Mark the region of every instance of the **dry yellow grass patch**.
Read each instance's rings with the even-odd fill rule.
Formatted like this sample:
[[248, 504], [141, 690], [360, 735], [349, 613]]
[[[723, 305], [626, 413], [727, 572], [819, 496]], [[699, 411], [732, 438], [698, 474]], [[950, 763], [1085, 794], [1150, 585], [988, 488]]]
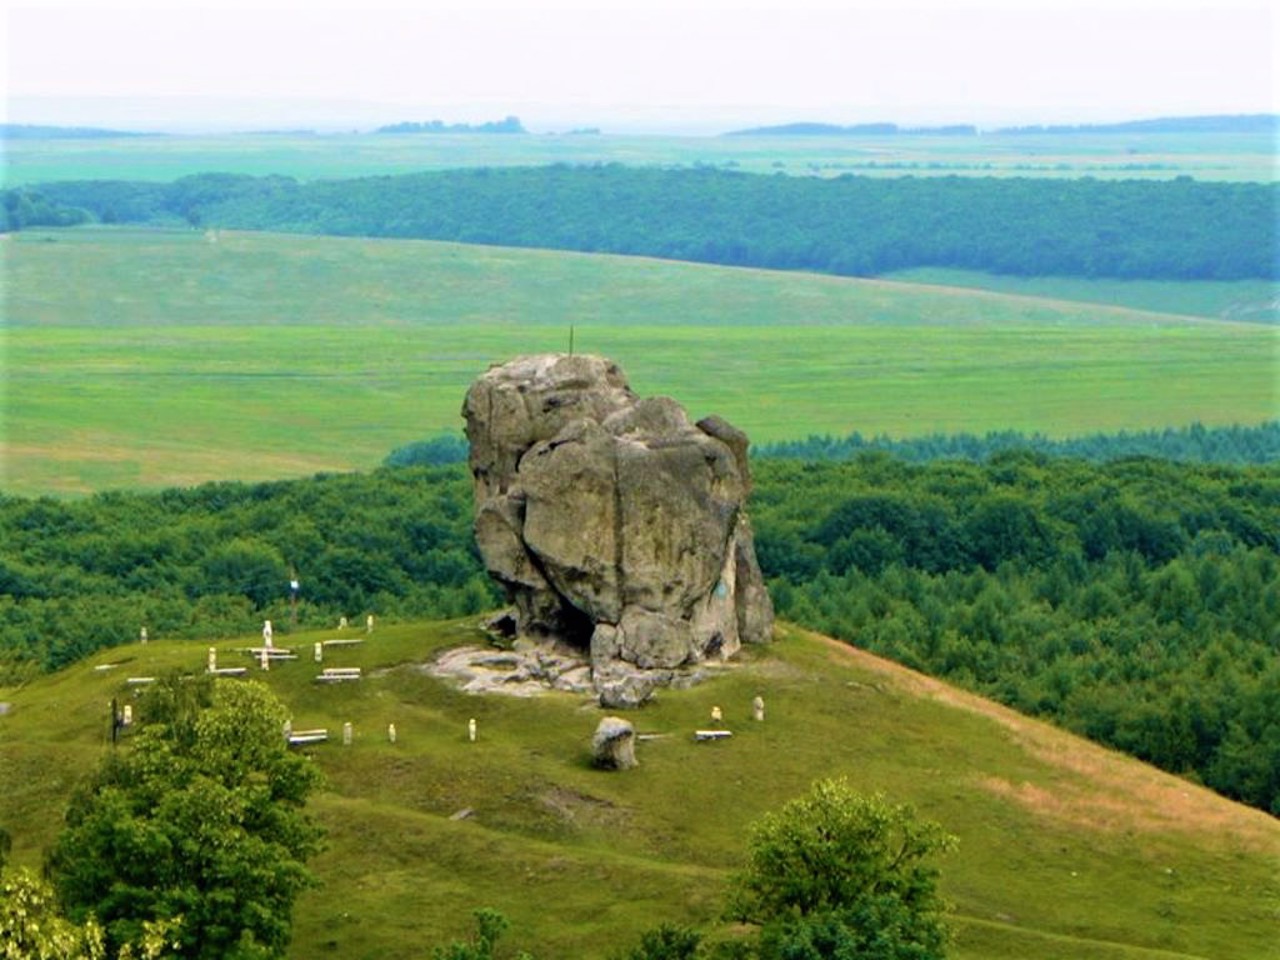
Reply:
[[809, 633], [830, 648], [832, 656], [884, 677], [899, 689], [994, 720], [1009, 733], [1014, 743], [1041, 762], [1068, 775], [1051, 788], [1029, 783], [1014, 783], [998, 777], [983, 777], [976, 782], [987, 791], [1014, 800], [1039, 815], [1094, 829], [1156, 833], [1175, 831], [1201, 836], [1205, 845], [1237, 847], [1280, 858], [1280, 822], [1261, 811], [1231, 801], [1210, 790], [971, 693], [956, 688], [833, 639]]

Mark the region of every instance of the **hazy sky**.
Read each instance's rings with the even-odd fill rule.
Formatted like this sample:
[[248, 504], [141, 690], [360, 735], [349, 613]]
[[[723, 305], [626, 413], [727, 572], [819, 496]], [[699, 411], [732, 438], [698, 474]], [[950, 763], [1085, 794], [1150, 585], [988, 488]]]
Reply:
[[[223, 0], [215, 5], [174, 0], [8, 0], [5, 27], [8, 119], [22, 122], [170, 124], [174, 115], [213, 125], [250, 122], [440, 119], [471, 122], [517, 113], [532, 128], [620, 119], [649, 125], [791, 120], [1003, 123], [1091, 121], [1194, 114], [1276, 112], [1277, 17], [1269, 0], [1019, 0], [788, 0], [552, 0], [524, 3], [507, 0], [368, 0]], [[153, 98], [190, 97], [179, 110]], [[285, 113], [278, 102], [285, 99], [306, 101]]]

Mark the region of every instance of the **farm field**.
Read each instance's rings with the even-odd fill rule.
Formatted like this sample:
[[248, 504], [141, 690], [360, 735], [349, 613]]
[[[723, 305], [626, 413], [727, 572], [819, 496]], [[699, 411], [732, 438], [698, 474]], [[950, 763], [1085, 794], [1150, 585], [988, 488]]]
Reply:
[[1272, 182], [1277, 178], [1274, 143], [1264, 134], [1125, 134], [934, 136], [699, 137], [541, 134], [517, 135], [472, 134], [380, 135], [368, 132], [141, 137], [95, 140], [4, 140], [3, 186], [10, 187], [57, 180], [106, 179], [167, 181], [201, 172], [227, 172], [257, 175], [279, 174], [307, 180], [407, 173], [424, 170], [484, 166], [620, 163], [632, 166], [718, 166], [750, 172], [802, 175], [1092, 177], [1108, 179], [1169, 179], [1182, 175], [1204, 180]]
[[[639, 768], [617, 775], [591, 769], [587, 745], [601, 713], [589, 700], [566, 693], [528, 699], [463, 694], [419, 669], [440, 648], [484, 641], [475, 620], [379, 627], [368, 641], [325, 658], [364, 670], [360, 684], [320, 685], [309, 657], [258, 673], [291, 710], [295, 729], [327, 728], [334, 740], [308, 749], [328, 780], [308, 806], [328, 832], [328, 847], [312, 864], [322, 884], [299, 899], [291, 955], [409, 960], [470, 931], [470, 910], [493, 906], [514, 921], [502, 950], [530, 949], [537, 957], [605, 960], [664, 920], [733, 935], [722, 919], [727, 878], [742, 863], [747, 825], [824, 777], [847, 776], [854, 788], [909, 803], [959, 837], [958, 851], [940, 860], [942, 893], [953, 903], [957, 960], [1037, 957], [1041, 960], [1262, 960], [1273, 955], [1280, 829], [1275, 819], [978, 698], [818, 635], [783, 626], [771, 648], [752, 650], [693, 689], [663, 692], [634, 717], [639, 732], [662, 735], [638, 745]], [[206, 643], [160, 641], [109, 650], [17, 689], [0, 688], [0, 760], [17, 785], [0, 792], [0, 822], [13, 833], [13, 862], [34, 866], [59, 829], [61, 811], [75, 783], [107, 753], [106, 704], [138, 695], [125, 678], [204, 668]], [[690, 733], [721, 704], [730, 740], [696, 745]], [[220, 663], [235, 663], [248, 637], [216, 640]], [[304, 650], [333, 632], [282, 634], [276, 642]], [[749, 703], [758, 694], [767, 702], [764, 723], [749, 720]], [[346, 721], [354, 726], [354, 745], [342, 747], [336, 733]], [[465, 730], [469, 717], [477, 718], [478, 741], [469, 744]], [[395, 745], [384, 734], [390, 722], [398, 727]]]
[[489, 365], [518, 354], [570, 348], [611, 356], [624, 367], [638, 393], [675, 395], [696, 417], [719, 412], [759, 442], [855, 431], [896, 436], [1013, 429], [1059, 437], [1124, 429], [1260, 423], [1280, 410], [1280, 336], [1267, 325], [1216, 321], [976, 291], [615, 257], [429, 243], [255, 234], [83, 229], [23, 232], [4, 239], [3, 456], [0, 488], [6, 493], [71, 495], [112, 488], [184, 485], [214, 479], [258, 480], [374, 467], [393, 447], [461, 427], [459, 409], [467, 384]]

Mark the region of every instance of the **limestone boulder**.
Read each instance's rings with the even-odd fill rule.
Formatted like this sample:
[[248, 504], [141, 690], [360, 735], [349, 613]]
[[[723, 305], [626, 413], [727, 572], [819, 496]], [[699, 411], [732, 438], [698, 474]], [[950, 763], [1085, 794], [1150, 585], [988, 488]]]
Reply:
[[631, 721], [615, 716], [607, 716], [600, 721], [592, 738], [592, 752], [594, 765], [603, 769], [625, 770], [636, 767], [638, 763], [635, 754], [635, 732]]
[[490, 574], [501, 583], [514, 606], [518, 636], [566, 641], [588, 654], [601, 703], [626, 707], [644, 701], [653, 690], [707, 659], [732, 656], [743, 642], [765, 642], [771, 633], [773, 613], [755, 555], [745, 504], [750, 487], [746, 436], [716, 416], [693, 424], [679, 404], [667, 397], [637, 398], [616, 363], [597, 356], [542, 355], [521, 358], [490, 370], [471, 386], [464, 405], [475, 490], [477, 542]]

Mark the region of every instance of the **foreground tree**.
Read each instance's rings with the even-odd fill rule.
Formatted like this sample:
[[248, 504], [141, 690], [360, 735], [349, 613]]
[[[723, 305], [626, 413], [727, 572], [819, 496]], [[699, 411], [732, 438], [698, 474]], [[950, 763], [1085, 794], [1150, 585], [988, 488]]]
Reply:
[[85, 925], [74, 924], [59, 914], [54, 892], [37, 876], [27, 868], [0, 874], [0, 960], [106, 960], [103, 931], [91, 917]]
[[[496, 943], [510, 927], [510, 922], [504, 915], [493, 908], [478, 908], [472, 913], [476, 923], [476, 934], [470, 941], [454, 941], [446, 947], [438, 947], [432, 950], [432, 960], [494, 960], [494, 952]], [[517, 955], [516, 960], [534, 960], [528, 953], [522, 951]]]
[[66, 827], [50, 854], [48, 865], [53, 884], [72, 921], [83, 922], [92, 914], [104, 926], [110, 951], [141, 941], [147, 930], [162, 922], [172, 933], [169, 955], [209, 960], [282, 957], [290, 935], [292, 905], [297, 895], [314, 881], [303, 862], [319, 847], [320, 831], [300, 809], [320, 776], [310, 762], [289, 752], [280, 731], [288, 713], [264, 685], [229, 681], [211, 684], [175, 678], [147, 692], [154, 700], [149, 718], [130, 746], [111, 756], [71, 804]]
[[817, 782], [808, 793], [758, 821], [750, 832], [747, 867], [734, 879], [731, 911], [738, 919], [761, 925], [760, 960], [934, 960], [945, 955], [948, 933], [944, 918], [945, 907], [936, 890], [937, 872], [930, 859], [953, 848], [956, 841], [936, 823], [918, 818], [911, 806], [891, 804], [882, 795], [864, 796], [854, 791], [842, 778]]

